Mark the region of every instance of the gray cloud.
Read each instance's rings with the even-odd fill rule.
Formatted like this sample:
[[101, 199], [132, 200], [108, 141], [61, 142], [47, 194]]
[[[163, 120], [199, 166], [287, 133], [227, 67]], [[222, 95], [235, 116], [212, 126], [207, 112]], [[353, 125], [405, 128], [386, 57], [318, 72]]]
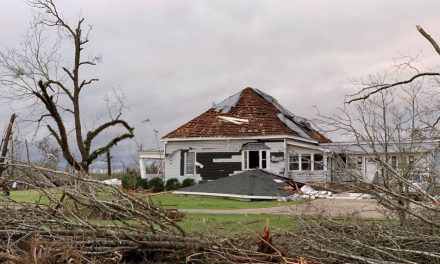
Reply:
[[[70, 21], [75, 21], [79, 12], [94, 26], [88, 52], [102, 54], [104, 62], [92, 70], [102, 81], [89, 91], [89, 96], [84, 96], [83, 106], [89, 120], [105, 113], [103, 98], [111, 88], [120, 88], [125, 92], [130, 109], [125, 116], [136, 128], [137, 141], [147, 147], [156, 147], [152, 130], [140, 121], [150, 117], [161, 136], [209, 108], [213, 101], [218, 101], [248, 86], [261, 89], [277, 98], [284, 105], [296, 114], [313, 118], [315, 113], [311, 106], [318, 106], [324, 112], [332, 111], [342, 103], [344, 95], [356, 89], [351, 80], [385, 69], [390, 66], [390, 60], [398, 52], [422, 52], [425, 61], [435, 64], [437, 59], [429, 44], [415, 31], [415, 24], [421, 24], [436, 37], [440, 23], [437, 18], [440, 7], [440, 1], [257, 1], [253, 0], [243, 1], [146, 1], [142, 0], [124, 1], [111, 0], [75, 1], [59, 0], [59, 8]], [[30, 21], [30, 9], [24, 2], [15, 0], [3, 0], [0, 4], [0, 46], [17, 45]], [[120, 158], [135, 154], [136, 144], [128, 142], [119, 146]], [[2, 106], [0, 116], [4, 124], [10, 111], [8, 107]]]

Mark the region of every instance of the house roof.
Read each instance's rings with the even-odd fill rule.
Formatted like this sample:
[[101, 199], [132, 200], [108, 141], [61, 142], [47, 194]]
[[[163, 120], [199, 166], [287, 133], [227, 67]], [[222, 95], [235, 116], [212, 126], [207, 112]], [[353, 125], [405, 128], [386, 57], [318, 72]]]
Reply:
[[[322, 144], [321, 147], [337, 153], [356, 154], [371, 154], [375, 152], [380, 153], [384, 153], [384, 146], [378, 142], [373, 145], [367, 142], [333, 142], [335, 143]], [[440, 140], [433, 140], [431, 141], [424, 141], [402, 142], [388, 142], [388, 148], [387, 152], [391, 153], [418, 152], [426, 152], [440, 149]]]
[[205, 137], [236, 137], [285, 135], [299, 137], [310, 140], [315, 140], [321, 143], [331, 142], [329, 139], [312, 128], [309, 122], [304, 118], [294, 115], [278, 103], [276, 99], [269, 95], [259, 90], [248, 87], [217, 104], [205, 112], [164, 136], [163, 138], [182, 138]]
[[252, 199], [275, 199], [288, 196], [295, 194], [288, 182], [292, 180], [261, 170], [257, 169], [243, 172], [233, 175], [204, 183], [191, 186], [177, 190], [173, 193], [180, 194], [200, 195], [209, 196], [226, 197]]

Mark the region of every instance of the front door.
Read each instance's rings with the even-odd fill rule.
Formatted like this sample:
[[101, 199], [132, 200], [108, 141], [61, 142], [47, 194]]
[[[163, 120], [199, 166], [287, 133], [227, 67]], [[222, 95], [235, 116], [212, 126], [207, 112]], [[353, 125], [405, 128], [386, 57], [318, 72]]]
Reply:
[[260, 158], [259, 155], [259, 151], [249, 151], [249, 169], [259, 168], [259, 162]]

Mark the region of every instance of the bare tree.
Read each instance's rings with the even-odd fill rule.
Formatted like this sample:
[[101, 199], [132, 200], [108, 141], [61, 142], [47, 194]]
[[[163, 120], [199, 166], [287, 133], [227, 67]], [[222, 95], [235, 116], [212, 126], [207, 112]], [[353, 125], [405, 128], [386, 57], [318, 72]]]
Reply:
[[[90, 164], [96, 160], [99, 156], [106, 153], [121, 141], [133, 137], [133, 128], [121, 118], [123, 107], [123, 101], [117, 101], [118, 106], [109, 106], [110, 120], [103, 123], [90, 130], [85, 129], [81, 113], [81, 96], [84, 96], [83, 91], [98, 80], [97, 78], [83, 78], [85, 67], [95, 66], [99, 61], [99, 57], [84, 58], [84, 50], [89, 42], [90, 27], [84, 30], [84, 18], [79, 18], [76, 23], [70, 24], [60, 13], [53, 0], [32, 0], [27, 3], [39, 12], [20, 48], [0, 52], [0, 65], [2, 70], [0, 83], [8, 90], [4, 98], [15, 101], [17, 100], [29, 102], [28, 108], [38, 118], [34, 119], [39, 128], [43, 123], [52, 137], [56, 140], [67, 163], [79, 171], [88, 172]], [[97, 147], [94, 143], [99, 136], [111, 129], [115, 131], [123, 131], [103, 145]], [[60, 55], [59, 50], [64, 47], [73, 48], [73, 58], [66, 60]], [[47, 30], [51, 30], [58, 34], [45, 35]], [[66, 120], [72, 120], [73, 127], [68, 126]], [[49, 42], [53, 43], [46, 51], [45, 44]], [[71, 137], [71, 128], [74, 135]]]
[[[407, 223], [408, 217], [416, 218], [430, 225], [438, 226], [435, 217], [440, 211], [440, 204], [435, 198], [433, 193], [438, 176], [436, 172], [438, 168], [438, 144], [433, 141], [430, 152], [425, 151], [427, 142], [439, 137], [436, 127], [440, 119], [440, 115], [437, 90], [439, 73], [434, 71], [422, 71], [416, 66], [417, 60], [411, 57], [405, 57], [403, 62], [397, 62], [394, 69], [386, 73], [373, 75], [360, 82], [362, 88], [357, 92], [346, 97], [346, 102], [339, 115], [324, 118], [324, 123], [333, 130], [342, 131], [354, 139], [359, 150], [363, 155], [367, 155], [379, 172], [374, 182], [367, 182], [359, 173], [355, 174], [343, 169], [340, 174], [352, 179], [374, 193], [379, 201], [398, 215], [402, 224]], [[417, 30], [434, 48], [439, 56], [440, 52], [438, 44], [422, 27], [416, 26]], [[428, 189], [419, 188], [414, 182], [414, 178], [421, 180], [419, 176], [423, 176], [428, 182]], [[397, 86], [402, 89], [396, 91]]]
[[60, 156], [60, 149], [51, 141], [49, 137], [46, 137], [41, 140], [37, 142], [36, 146], [38, 150], [40, 153], [41, 157], [37, 164], [41, 167], [56, 170], [58, 169], [59, 160]]
[[[375, 96], [359, 101], [355, 101], [340, 110], [340, 114], [333, 116], [323, 116], [323, 124], [333, 130], [337, 130], [354, 139], [353, 145], [342, 151], [344, 159], [355, 156], [359, 157], [365, 169], [355, 168], [349, 168], [349, 161], [335, 157], [332, 169], [341, 181], [354, 183], [354, 186], [374, 195], [378, 201], [398, 217], [402, 225], [407, 225], [409, 217], [418, 219], [428, 224], [439, 226], [434, 219], [440, 212], [440, 204], [428, 190], [427, 186], [417, 186], [421, 182], [434, 186], [438, 177], [434, 167], [439, 146], [437, 142], [431, 142], [431, 135], [436, 131], [431, 127], [426, 128], [425, 124], [430, 122], [422, 113], [421, 104], [427, 107], [426, 101], [428, 97], [422, 87], [413, 84], [405, 86], [403, 93], [386, 89], [377, 92]], [[371, 83], [376, 85], [384, 80], [378, 78], [372, 78]], [[440, 112], [436, 105], [431, 105], [431, 112]], [[367, 175], [367, 170], [376, 171], [375, 175]]]
[[[440, 72], [422, 71], [412, 66], [411, 62], [409, 62], [404, 64], [414, 72], [410, 77], [403, 80], [397, 80], [390, 82], [385, 82], [372, 84], [370, 83], [365, 83], [364, 87], [357, 92], [353, 94], [347, 96], [346, 101], [349, 104], [356, 101], [364, 100], [380, 92], [381, 91], [397, 87], [401, 87], [407, 84], [413, 83], [418, 80], [422, 80], [425, 78], [433, 78], [438, 84], [438, 82], [435, 78], [440, 76]], [[419, 25], [417, 25], [416, 28], [421, 35], [431, 44], [438, 55], [440, 56], [440, 48], [436, 41]], [[440, 116], [437, 120], [436, 125], [440, 120]]]

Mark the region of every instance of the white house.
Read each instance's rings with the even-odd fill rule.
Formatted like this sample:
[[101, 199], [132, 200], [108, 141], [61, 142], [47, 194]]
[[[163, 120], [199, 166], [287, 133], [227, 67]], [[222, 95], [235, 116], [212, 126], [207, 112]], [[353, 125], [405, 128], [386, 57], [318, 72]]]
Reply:
[[[356, 144], [344, 143], [334, 143], [328, 138], [312, 128], [310, 124], [306, 119], [293, 114], [278, 103], [276, 99], [258, 89], [247, 88], [227, 98], [193, 119], [163, 137], [164, 147], [163, 152], [150, 153], [146, 151], [140, 152], [141, 171], [146, 171], [142, 166], [142, 159], [151, 155], [156, 158], [163, 157], [164, 170], [164, 179], [176, 178], [180, 180], [191, 178], [197, 181], [204, 180], [212, 180], [228, 176], [252, 169], [259, 168], [281, 176], [288, 177], [300, 182], [318, 182], [323, 183], [331, 181], [336, 177], [332, 171], [336, 157], [346, 164], [347, 169], [357, 169], [362, 177], [373, 179], [377, 169], [374, 162], [360, 145], [356, 149]], [[424, 148], [419, 151], [420, 155], [434, 158], [439, 142], [423, 143]], [[148, 177], [144, 173], [142, 177]]]

